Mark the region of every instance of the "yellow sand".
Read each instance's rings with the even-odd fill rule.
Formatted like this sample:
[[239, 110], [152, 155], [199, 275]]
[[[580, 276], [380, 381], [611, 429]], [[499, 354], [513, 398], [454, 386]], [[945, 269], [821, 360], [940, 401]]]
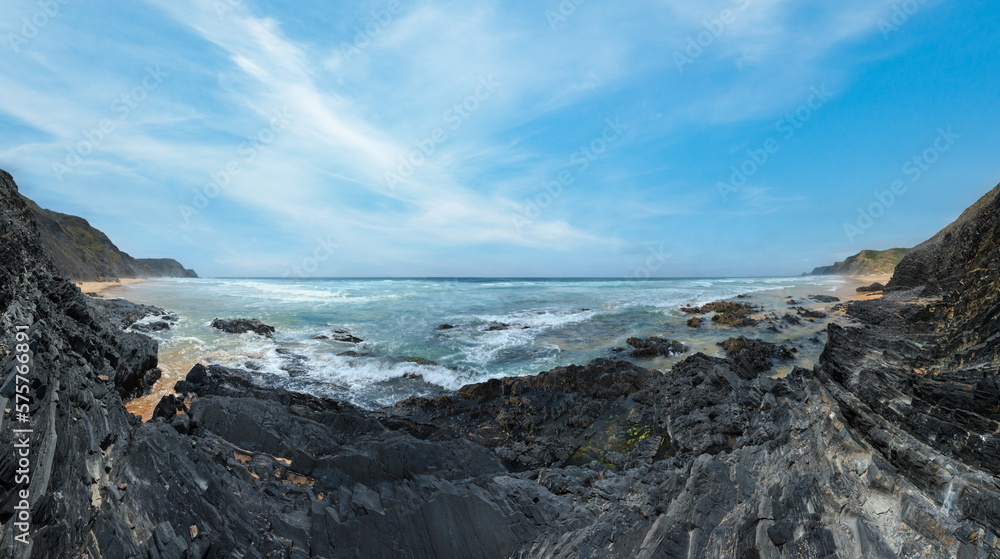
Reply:
[[850, 280], [836, 291], [835, 295], [844, 300], [858, 299], [863, 300], [878, 298], [882, 297], [882, 292], [876, 292], [860, 293], [855, 290], [859, 287], [871, 285], [873, 283], [878, 282], [884, 285], [888, 283], [892, 278], [892, 274], [882, 274], [878, 275], [858, 276], [849, 276], [845, 279]]
[[114, 282], [73, 282], [79, 287], [83, 293], [97, 293], [104, 297], [104, 292], [115, 288], [127, 285], [139, 283], [147, 281], [146, 279], [136, 278], [124, 278]]

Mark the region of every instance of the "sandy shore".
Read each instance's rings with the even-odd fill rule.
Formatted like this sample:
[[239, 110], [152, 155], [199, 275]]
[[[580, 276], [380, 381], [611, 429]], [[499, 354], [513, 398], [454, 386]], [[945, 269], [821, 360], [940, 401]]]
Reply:
[[844, 276], [847, 281], [835, 294], [843, 300], [864, 300], [878, 298], [882, 296], [882, 292], [864, 293], [857, 292], [858, 287], [871, 285], [876, 282], [886, 285], [892, 277], [892, 274], [881, 274], [879, 275], [857, 276]]
[[104, 297], [106, 291], [122, 286], [145, 282], [147, 279], [137, 278], [124, 278], [114, 282], [73, 282], [80, 288], [83, 293], [96, 293]]

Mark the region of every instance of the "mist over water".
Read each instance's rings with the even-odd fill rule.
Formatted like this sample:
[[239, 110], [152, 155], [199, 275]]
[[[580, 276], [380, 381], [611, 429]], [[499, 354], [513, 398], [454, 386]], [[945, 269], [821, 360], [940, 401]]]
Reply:
[[[180, 322], [169, 331], [151, 334], [160, 341], [160, 360], [166, 379], [182, 379], [194, 363], [217, 364], [256, 371], [261, 382], [350, 401], [368, 407], [388, 405], [411, 396], [431, 396], [490, 378], [523, 375], [612, 356], [611, 348], [624, 346], [627, 337], [656, 335], [678, 340], [708, 354], [721, 354], [714, 342], [743, 333], [753, 336], [759, 333], [711, 326], [695, 330], [686, 326], [687, 316], [678, 307], [751, 294], [750, 302], [784, 313], [787, 296], [801, 297], [808, 293], [830, 294], [846, 282], [837, 277], [801, 277], [793, 278], [624, 280], [424, 279], [194, 279], [158, 280], [130, 286], [116, 293], [132, 301], [156, 305], [179, 314]], [[253, 334], [229, 335], [209, 326], [214, 318], [257, 318], [277, 329], [273, 340]], [[317, 338], [335, 336], [341, 330], [365, 341], [355, 344]], [[639, 363], [664, 370], [678, 359], [659, 359]], [[445, 323], [455, 328], [437, 329]], [[776, 334], [772, 340], [789, 339]]]

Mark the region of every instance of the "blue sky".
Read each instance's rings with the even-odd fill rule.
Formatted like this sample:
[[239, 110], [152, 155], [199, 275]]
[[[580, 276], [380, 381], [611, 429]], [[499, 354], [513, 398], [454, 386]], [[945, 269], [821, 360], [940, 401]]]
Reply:
[[987, 1], [638, 0], [620, 4], [593, 0], [495, 1], [406, 1], [279, 3], [265, 0], [5, 1], [0, 24], [0, 163], [41, 206], [85, 217], [134, 257], [175, 257], [204, 275], [423, 276], [740, 276], [797, 274], [865, 249], [914, 245], [928, 238], [1000, 180], [996, 154], [1000, 132], [1000, 5]]

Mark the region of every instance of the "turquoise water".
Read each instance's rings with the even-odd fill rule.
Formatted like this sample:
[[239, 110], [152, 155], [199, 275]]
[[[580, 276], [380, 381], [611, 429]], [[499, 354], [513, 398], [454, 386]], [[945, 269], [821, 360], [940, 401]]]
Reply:
[[[263, 381], [326, 396], [343, 398], [368, 407], [386, 405], [414, 395], [428, 396], [490, 378], [529, 374], [611, 355], [611, 348], [624, 346], [627, 337], [656, 335], [676, 339], [709, 353], [719, 354], [715, 342], [744, 332], [711, 324], [698, 330], [690, 329], [678, 307], [751, 294], [749, 301], [786, 313], [785, 297], [810, 293], [829, 294], [844, 286], [845, 279], [832, 277], [801, 277], [797, 278], [624, 280], [423, 279], [303, 280], [271, 279], [194, 279], [158, 280], [124, 287], [111, 294], [137, 302], [157, 305], [181, 315], [179, 323], [172, 330], [153, 334], [160, 342], [160, 359], [167, 379], [182, 378], [193, 363], [219, 364], [258, 371]], [[277, 328], [274, 340], [251, 334], [226, 334], [209, 327], [213, 318], [257, 318]], [[340, 329], [365, 340], [358, 345], [314, 338], [318, 336], [331, 336]], [[674, 361], [661, 358], [643, 365], [667, 369]], [[761, 333], [761, 338], [788, 339], [791, 333]], [[290, 354], [300, 355], [293, 374], [289, 373]], [[404, 358], [422, 358], [436, 363], [414, 363]], [[436, 328], [445, 323], [457, 326], [447, 331]], [[347, 350], [368, 356], [339, 355]], [[813, 335], [815, 331], [801, 331], [798, 336]]]

